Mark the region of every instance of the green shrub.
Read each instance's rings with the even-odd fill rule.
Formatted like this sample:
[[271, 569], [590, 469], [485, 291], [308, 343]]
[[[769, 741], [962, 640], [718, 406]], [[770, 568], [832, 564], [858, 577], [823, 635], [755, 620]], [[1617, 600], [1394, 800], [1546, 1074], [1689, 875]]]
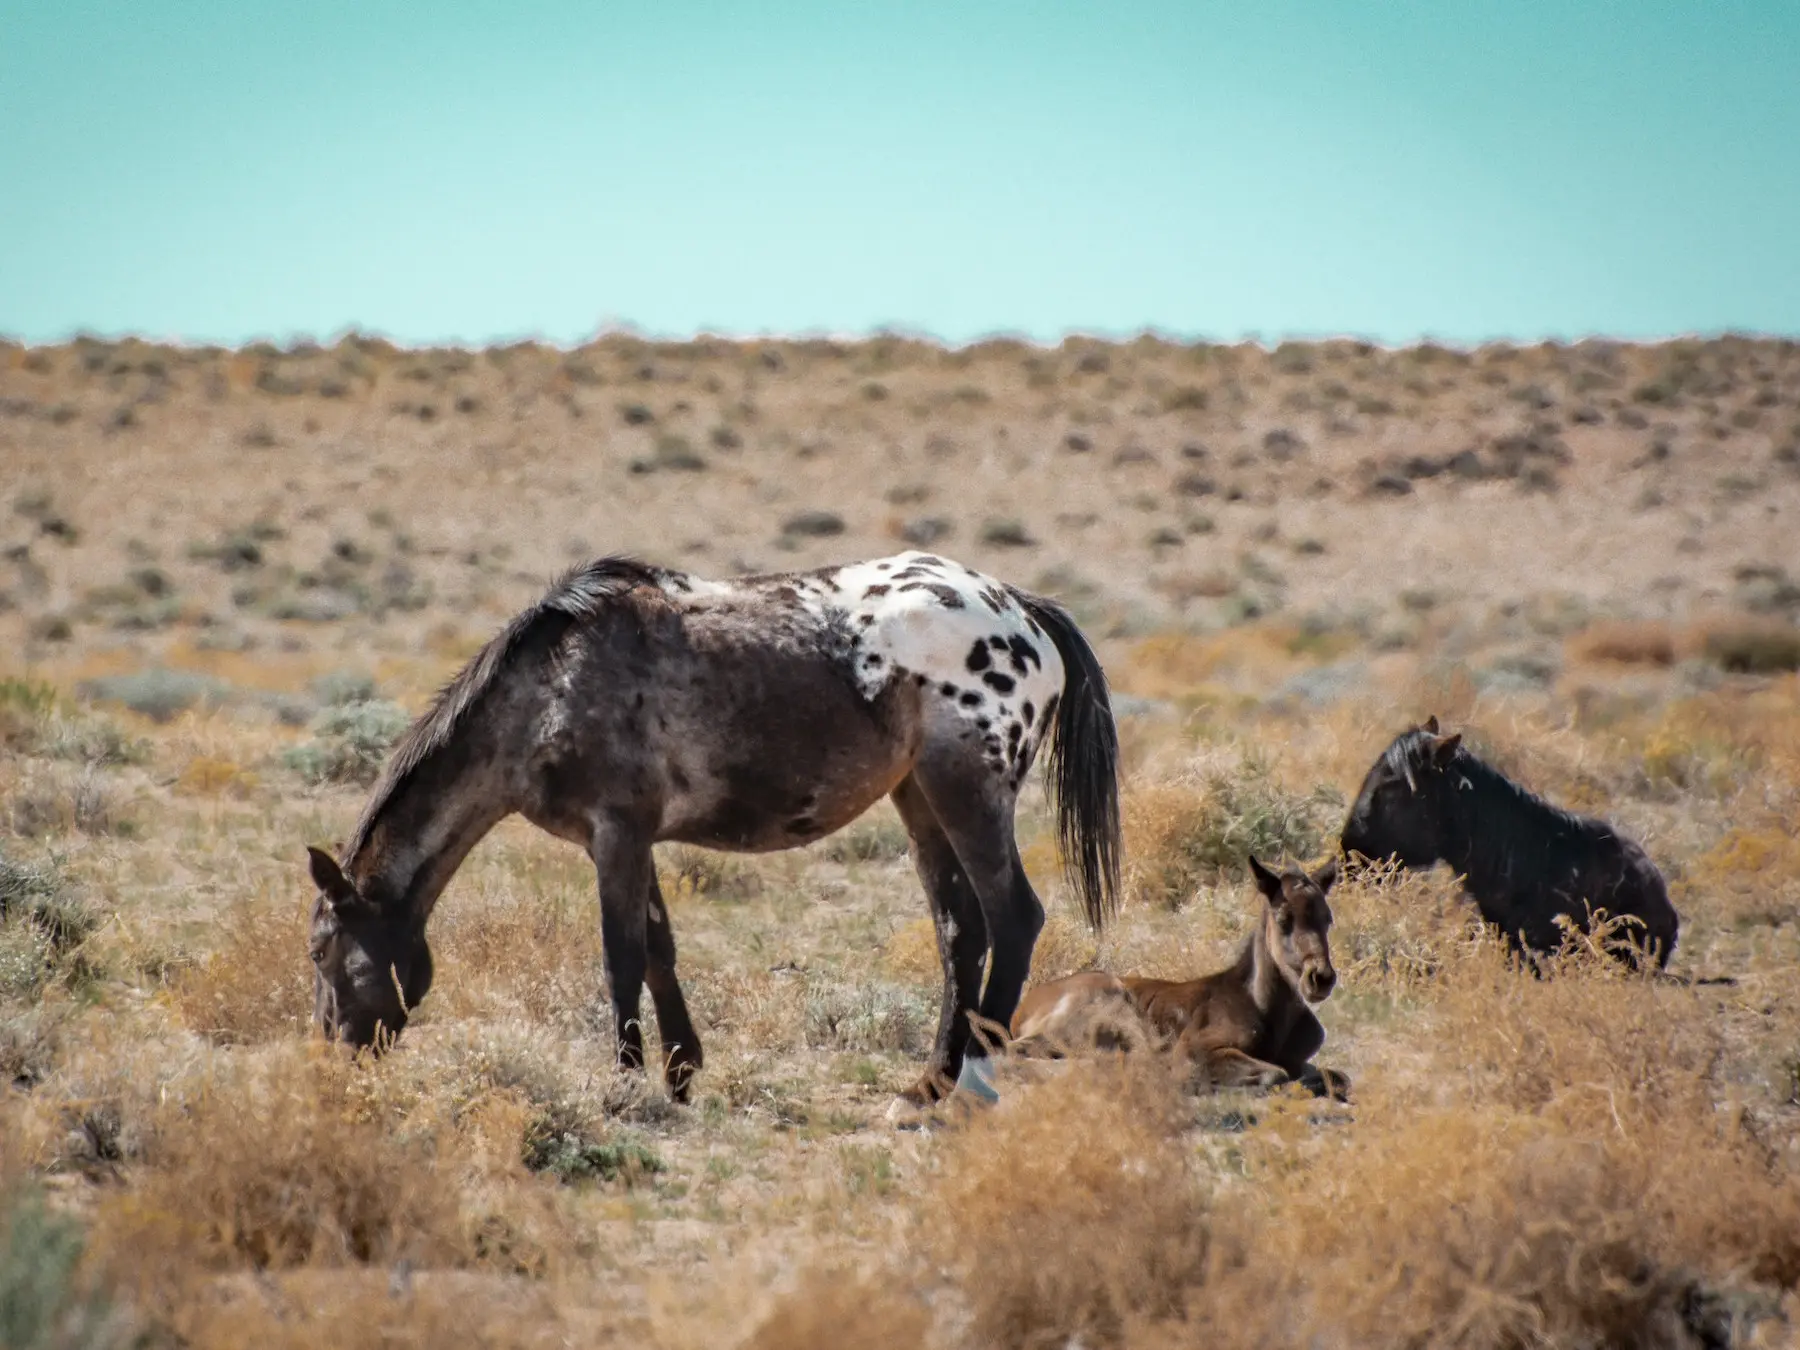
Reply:
[[156, 667], [143, 671], [88, 680], [77, 688], [81, 697], [119, 704], [158, 723], [167, 723], [182, 713], [199, 706], [220, 707], [230, 700], [230, 687], [219, 680], [202, 674]]
[[1706, 646], [1707, 655], [1725, 671], [1750, 674], [1776, 674], [1800, 669], [1800, 628], [1779, 626], [1747, 625], [1742, 627], [1718, 630], [1708, 635]]
[[322, 706], [331, 707], [374, 701], [380, 696], [375, 680], [366, 673], [348, 670], [329, 672], [312, 681], [312, 692]]
[[936, 1015], [921, 992], [896, 984], [840, 984], [834, 982], [817, 984], [808, 991], [803, 1025], [807, 1043], [813, 1047], [864, 1052], [889, 1051], [907, 1054], [922, 1053], [935, 1029]]
[[99, 1350], [145, 1344], [128, 1316], [102, 1296], [84, 1287], [77, 1272], [85, 1244], [83, 1232], [76, 1221], [52, 1212], [33, 1191], [0, 1196], [0, 1345], [10, 1350]]
[[835, 862], [842, 863], [897, 860], [907, 855], [910, 841], [903, 824], [894, 816], [871, 814], [860, 819], [828, 838], [823, 845], [824, 856]]
[[56, 707], [57, 701], [55, 688], [46, 682], [25, 678], [9, 677], [0, 680], [0, 709], [30, 717], [47, 717]]
[[100, 925], [100, 916], [68, 887], [55, 865], [23, 863], [0, 854], [0, 993], [22, 997], [34, 996], [68, 962], [75, 969], [80, 962], [75, 953]]
[[412, 723], [406, 711], [392, 702], [368, 699], [325, 709], [313, 722], [314, 740], [287, 750], [283, 757], [285, 764], [311, 783], [371, 783], [377, 777], [389, 750]]
[[980, 526], [979, 537], [981, 542], [994, 547], [1035, 547], [1036, 541], [1022, 522], [1012, 518], [989, 518]]
[[521, 1161], [532, 1172], [548, 1173], [567, 1185], [587, 1181], [623, 1181], [628, 1187], [665, 1170], [664, 1162], [651, 1148], [633, 1139], [594, 1140], [579, 1131], [560, 1129], [552, 1118], [540, 1116], [528, 1127], [522, 1140]]

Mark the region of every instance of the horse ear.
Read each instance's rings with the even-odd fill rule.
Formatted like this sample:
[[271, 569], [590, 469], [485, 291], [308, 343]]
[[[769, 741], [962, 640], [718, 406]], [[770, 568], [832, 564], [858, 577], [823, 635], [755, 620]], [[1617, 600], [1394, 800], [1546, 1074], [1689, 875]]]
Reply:
[[1421, 728], [1431, 735], [1438, 735], [1440, 731], [1439, 721], [1436, 715], [1431, 714]]
[[1284, 897], [1280, 879], [1256, 858], [1254, 854], [1249, 854], [1248, 859], [1250, 868], [1259, 891], [1273, 903], [1280, 903]]
[[327, 853], [316, 847], [308, 846], [309, 868], [314, 883], [334, 908], [339, 908], [356, 902], [358, 898], [353, 885], [344, 875], [338, 863]]
[[1441, 767], [1446, 766], [1451, 762], [1463, 738], [1459, 732], [1439, 739], [1432, 749], [1432, 755], [1435, 763]]
[[1339, 860], [1334, 855], [1326, 864], [1313, 874], [1313, 881], [1322, 893], [1329, 893], [1339, 876]]

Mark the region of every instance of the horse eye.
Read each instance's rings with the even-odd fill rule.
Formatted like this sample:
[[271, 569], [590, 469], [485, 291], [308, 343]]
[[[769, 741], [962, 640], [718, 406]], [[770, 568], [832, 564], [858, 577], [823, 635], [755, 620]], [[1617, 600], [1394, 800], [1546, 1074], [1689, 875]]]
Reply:
[[310, 958], [315, 965], [319, 965], [324, 961], [326, 954], [326, 947], [323, 945], [316, 945], [309, 950]]
[[1284, 934], [1292, 932], [1295, 925], [1295, 920], [1292, 912], [1284, 909], [1278, 914], [1278, 926]]

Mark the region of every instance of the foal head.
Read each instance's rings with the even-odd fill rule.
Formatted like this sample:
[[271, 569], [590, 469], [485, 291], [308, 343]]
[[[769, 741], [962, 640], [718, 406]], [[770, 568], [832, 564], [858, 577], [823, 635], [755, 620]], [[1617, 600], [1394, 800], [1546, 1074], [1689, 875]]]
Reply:
[[1441, 735], [1435, 715], [1424, 724], [1398, 736], [1379, 757], [1366, 776], [1342, 832], [1341, 846], [1345, 853], [1356, 852], [1371, 860], [1394, 857], [1406, 867], [1427, 867], [1446, 855], [1449, 805], [1454, 799], [1451, 777], [1446, 771], [1453, 765], [1461, 743], [1461, 734]]
[[1248, 860], [1263, 901], [1263, 940], [1285, 979], [1309, 1003], [1321, 1002], [1331, 993], [1337, 979], [1329, 951], [1328, 932], [1333, 917], [1326, 897], [1339, 875], [1335, 857], [1310, 876], [1298, 867], [1288, 866], [1277, 875], [1252, 855]]
[[308, 848], [311, 876], [319, 891], [311, 914], [310, 951], [315, 970], [315, 1023], [326, 1037], [360, 1048], [375, 1045], [379, 1038], [395, 1039], [406, 1025], [409, 1010], [421, 1001], [430, 987], [433, 970], [431, 954], [422, 932], [401, 907], [385, 908], [362, 896], [332, 857], [317, 848]]

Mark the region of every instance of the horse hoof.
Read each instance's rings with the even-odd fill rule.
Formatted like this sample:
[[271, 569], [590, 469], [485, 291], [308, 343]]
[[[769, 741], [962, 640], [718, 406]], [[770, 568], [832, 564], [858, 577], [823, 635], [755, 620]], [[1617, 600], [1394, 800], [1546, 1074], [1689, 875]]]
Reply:
[[970, 1057], [965, 1059], [956, 1086], [956, 1096], [965, 1094], [978, 1101], [990, 1104], [999, 1101], [999, 1094], [993, 1083], [991, 1062], [985, 1058]]

